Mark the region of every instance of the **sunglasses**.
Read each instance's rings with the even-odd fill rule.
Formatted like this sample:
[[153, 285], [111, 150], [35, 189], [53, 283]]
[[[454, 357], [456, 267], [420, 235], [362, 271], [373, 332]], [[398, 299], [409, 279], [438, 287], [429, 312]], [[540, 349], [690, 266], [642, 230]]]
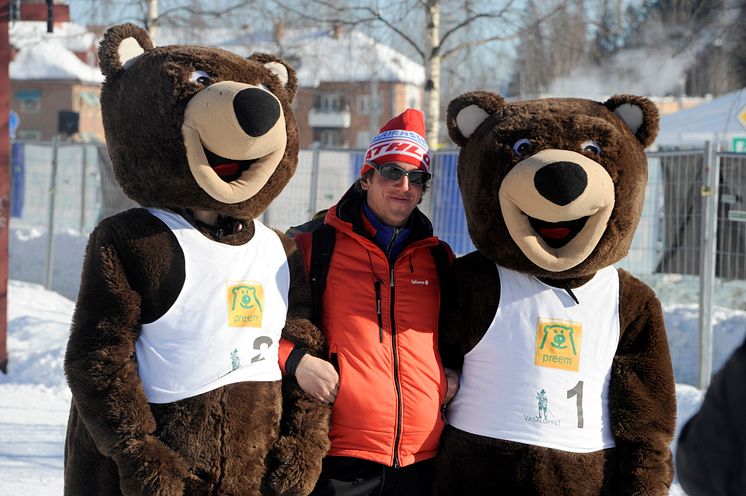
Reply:
[[395, 164], [383, 164], [379, 165], [371, 162], [366, 162], [379, 172], [386, 179], [394, 181], [398, 181], [403, 176], [407, 176], [410, 183], [416, 185], [424, 185], [431, 179], [431, 173], [417, 169], [408, 171], [403, 169]]

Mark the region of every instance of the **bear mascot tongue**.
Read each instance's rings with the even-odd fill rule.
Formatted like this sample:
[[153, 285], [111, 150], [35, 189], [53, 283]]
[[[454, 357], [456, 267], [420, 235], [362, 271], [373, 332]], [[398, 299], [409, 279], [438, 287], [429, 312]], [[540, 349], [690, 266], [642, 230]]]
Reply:
[[611, 494], [667, 495], [673, 476], [670, 445], [675, 427], [675, 385], [661, 307], [652, 289], [614, 264], [627, 255], [642, 210], [648, 166], [644, 148], [652, 144], [658, 129], [658, 110], [648, 98], [619, 94], [604, 102], [567, 98], [507, 102], [497, 94], [477, 90], [457, 97], [448, 106], [447, 123], [450, 137], [460, 148], [457, 172], [469, 233], [477, 251], [458, 257], [442, 287], [439, 347], [444, 366], [461, 371], [459, 391], [449, 405], [436, 472], [435, 495], [462, 494], [588, 495]]
[[257, 220], [295, 174], [298, 156], [298, 131], [291, 107], [297, 84], [294, 70], [277, 56], [257, 53], [247, 58], [215, 48], [180, 45], [154, 47], [146, 31], [127, 23], [106, 30], [98, 54], [105, 79], [101, 92], [101, 108], [108, 149], [117, 183], [140, 206], [101, 220], [90, 235], [64, 365], [72, 396], [65, 451], [65, 495], [104, 495], [309, 494], [315, 485], [328, 444], [329, 407], [306, 397], [292, 377], [281, 377], [280, 345], [298, 345], [318, 356], [324, 351], [323, 335], [309, 322], [310, 297], [305, 290], [303, 260], [291, 239]]
[[238, 177], [236, 174], [239, 170], [239, 163], [234, 161], [230, 162], [224, 163], [212, 166], [213, 170], [221, 177], [221, 179], [229, 181]]

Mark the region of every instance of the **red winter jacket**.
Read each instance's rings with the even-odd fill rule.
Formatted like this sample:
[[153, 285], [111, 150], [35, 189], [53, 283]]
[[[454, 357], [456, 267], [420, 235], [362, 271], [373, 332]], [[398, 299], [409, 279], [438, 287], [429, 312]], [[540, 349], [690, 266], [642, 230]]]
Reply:
[[[363, 194], [350, 190], [327, 214], [324, 222], [336, 229], [336, 239], [323, 295], [321, 327], [327, 338], [330, 360], [338, 369], [340, 379], [338, 395], [333, 406], [329, 455], [360, 458], [391, 466], [404, 466], [435, 456], [444, 422], [441, 410], [446, 390], [446, 382], [438, 351], [438, 320], [440, 300], [440, 287], [432, 248], [440, 242], [432, 233], [430, 222], [418, 209], [414, 211], [408, 225], [412, 227], [409, 242], [391, 265], [362, 222], [361, 205]], [[307, 272], [310, 265], [311, 233], [304, 233], [295, 237], [306, 259]]]

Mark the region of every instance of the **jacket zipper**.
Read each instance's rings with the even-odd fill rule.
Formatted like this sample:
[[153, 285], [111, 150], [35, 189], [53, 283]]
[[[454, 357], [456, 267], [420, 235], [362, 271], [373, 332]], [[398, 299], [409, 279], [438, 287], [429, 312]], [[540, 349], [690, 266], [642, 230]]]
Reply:
[[390, 259], [391, 250], [392, 248], [394, 243], [398, 237], [400, 233], [400, 228], [396, 227], [392, 236], [392, 237], [386, 247], [385, 253], [386, 257], [389, 261], [391, 264]]
[[391, 333], [394, 371], [394, 380], [397, 397], [397, 415], [396, 434], [394, 448], [393, 468], [399, 468], [398, 450], [401, 439], [401, 426], [403, 413], [402, 412], [401, 386], [399, 380], [398, 368], [399, 368], [396, 344], [395, 314], [394, 309], [394, 266], [390, 261], [390, 302]]
[[381, 291], [381, 287], [382, 281], [379, 279], [377, 279], [374, 284], [375, 289], [376, 301], [376, 310], [378, 322], [379, 336], [379, 342], [382, 343], [383, 341], [383, 335], [382, 308]]

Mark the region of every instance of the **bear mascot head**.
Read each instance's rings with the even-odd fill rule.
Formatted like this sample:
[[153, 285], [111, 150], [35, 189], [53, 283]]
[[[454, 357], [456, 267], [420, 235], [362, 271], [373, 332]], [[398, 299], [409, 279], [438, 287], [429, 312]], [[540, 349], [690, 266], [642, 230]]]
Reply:
[[641, 214], [647, 175], [645, 148], [655, 140], [659, 114], [650, 99], [620, 94], [602, 103], [584, 99], [558, 98], [508, 102], [495, 93], [478, 91], [464, 94], [449, 103], [447, 121], [450, 136], [459, 147], [458, 176], [469, 232], [477, 251], [457, 259], [443, 297], [448, 303], [441, 318], [441, 350], [445, 366], [461, 369], [460, 389], [448, 409], [436, 486], [437, 494], [625, 494], [667, 494], [673, 473], [669, 448], [675, 425], [675, 391], [671, 362], [660, 304], [651, 289], [628, 273], [613, 267], [628, 251]]
[[281, 59], [264, 53], [245, 58], [221, 49], [181, 45], [154, 47], [147, 33], [132, 23], [110, 27], [100, 44], [99, 57], [104, 79], [101, 95], [103, 121], [114, 173], [125, 194], [142, 206], [102, 220], [89, 237], [78, 298], [65, 358], [65, 371], [72, 394], [65, 455], [65, 493], [71, 495], [308, 494], [316, 481], [328, 443], [328, 408], [304, 396], [293, 379], [282, 380], [278, 351], [281, 337], [320, 353], [324, 340], [307, 318], [308, 291], [304, 289], [302, 261], [290, 239], [255, 220], [279, 194], [294, 174], [299, 148], [297, 127], [290, 107], [296, 92], [296, 72]]

